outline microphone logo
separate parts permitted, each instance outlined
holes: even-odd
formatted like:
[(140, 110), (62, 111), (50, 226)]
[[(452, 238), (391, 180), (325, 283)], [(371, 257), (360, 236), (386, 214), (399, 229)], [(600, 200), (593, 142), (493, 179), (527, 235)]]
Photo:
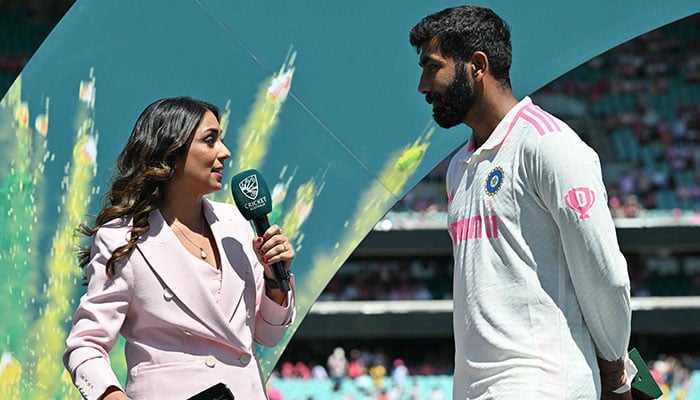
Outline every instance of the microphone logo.
[(242, 193), (251, 200), (255, 200), (258, 195), (258, 182), (256, 174), (252, 174), (239, 182), (238, 185)]

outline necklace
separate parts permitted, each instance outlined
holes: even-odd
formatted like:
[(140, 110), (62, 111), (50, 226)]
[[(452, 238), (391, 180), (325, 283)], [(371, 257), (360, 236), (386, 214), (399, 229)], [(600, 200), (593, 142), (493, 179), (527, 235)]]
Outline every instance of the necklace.
[(202, 218), (201, 223), (201, 234), (203, 238), (202, 245), (198, 245), (187, 236), (184, 232), (179, 226), (175, 225), (178, 230), (183, 236), (184, 238), (195, 246), (199, 248), (200, 252), (200, 256), (203, 260), (207, 258), (207, 253), (205, 252), (203, 244), (206, 239), (203, 228), (204, 222), (204, 218)]

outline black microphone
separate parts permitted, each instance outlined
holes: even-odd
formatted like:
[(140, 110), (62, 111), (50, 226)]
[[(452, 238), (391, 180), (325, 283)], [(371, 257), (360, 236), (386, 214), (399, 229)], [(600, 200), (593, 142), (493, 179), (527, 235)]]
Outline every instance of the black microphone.
[[(261, 237), (270, 226), (267, 214), (272, 211), (272, 204), (270, 192), (264, 180), (258, 171), (254, 169), (249, 169), (238, 174), (233, 177), (231, 183), (231, 188), (235, 203), (239, 210), (246, 220), (252, 221), (258, 235)], [(290, 288), (289, 281), (289, 273), (282, 262), (276, 262), (270, 265), (270, 266), (281, 291), (288, 292)]]

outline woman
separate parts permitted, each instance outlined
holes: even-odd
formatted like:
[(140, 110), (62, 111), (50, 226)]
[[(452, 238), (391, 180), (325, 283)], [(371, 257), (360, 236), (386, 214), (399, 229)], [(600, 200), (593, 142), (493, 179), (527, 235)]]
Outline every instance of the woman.
[[(185, 97), (158, 100), (143, 111), (117, 161), (117, 174), (93, 227), (81, 226), (81, 232), (92, 238), (92, 245), (81, 252), (80, 265), (85, 268), (88, 286), (75, 314), (63, 360), (78, 389), (85, 399), (185, 399), (219, 382), (225, 382), (237, 400), (266, 398), (262, 376), (255, 358), (253, 342), (266, 346), (274, 346), (282, 339), (294, 317), (294, 281), (289, 282), (293, 289), (285, 293), (275, 288), (270, 263), (283, 262), (288, 268), (296, 253), (277, 225), (271, 226), (262, 237), (256, 237), (251, 227), (234, 206), (207, 200), (204, 196), (222, 189), (224, 162), (231, 155), (221, 138), (218, 109), (211, 104)], [(119, 334), (126, 339), (125, 353), (129, 372), (124, 393), (111, 367), (108, 354)]]

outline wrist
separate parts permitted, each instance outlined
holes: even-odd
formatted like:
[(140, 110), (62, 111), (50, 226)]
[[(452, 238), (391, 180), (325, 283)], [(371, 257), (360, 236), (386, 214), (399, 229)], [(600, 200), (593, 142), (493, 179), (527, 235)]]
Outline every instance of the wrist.
[(102, 400), (110, 400), (115, 399), (113, 400), (124, 399), (128, 399), (128, 398), (124, 392), (119, 388), (115, 386), (111, 386), (109, 387), (108, 387), (100, 398)]
[(279, 289), (279, 285), (277, 281), (273, 278), (266, 276), (268, 275), (263, 275), (266, 289), (271, 289), (269, 290), (275, 289)]
[(625, 357), (612, 361), (607, 361), (598, 357), (598, 364), (600, 372), (601, 385), (604, 392), (619, 394), (625, 393), (631, 390), (631, 384), (633, 379), (637, 372), (637, 369), (633, 362), (626, 356)]
[(598, 358), (597, 362), (600, 370), (601, 385), (604, 392), (609, 392), (625, 384), (624, 365), (624, 359), (622, 358), (618, 360), (610, 361)]
[(620, 394), (628, 392), (632, 389), (632, 383), (635, 377), (639, 371), (637, 367), (634, 363), (629, 357), (625, 356), (624, 361), (624, 369), (623, 374), (624, 380), (624, 384), (614, 390), (613, 389), (613, 393)]

